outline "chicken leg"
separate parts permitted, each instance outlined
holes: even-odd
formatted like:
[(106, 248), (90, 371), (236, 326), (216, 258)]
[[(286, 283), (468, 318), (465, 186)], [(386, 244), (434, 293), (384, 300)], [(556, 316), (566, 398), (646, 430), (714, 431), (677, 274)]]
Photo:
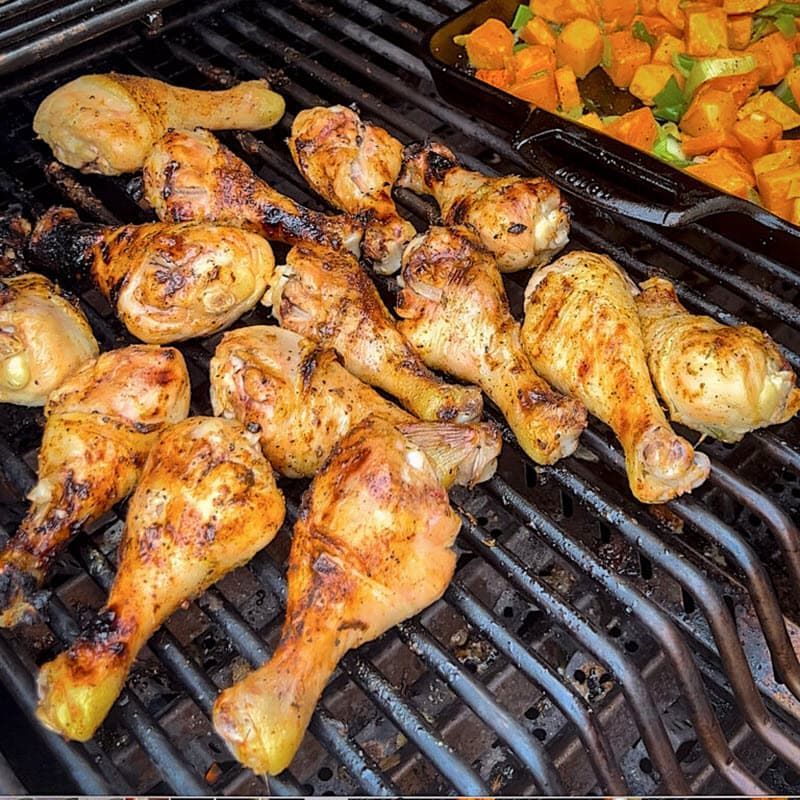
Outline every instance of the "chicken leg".
[(88, 322), (75, 301), (68, 299), (46, 278), (33, 272), (0, 280), (0, 401), (29, 406), (43, 406), (50, 392), (57, 387), (82, 364), (98, 355), (98, 346)]
[(670, 281), (654, 277), (642, 284), (636, 299), (651, 376), (673, 420), (725, 442), (737, 442), (750, 430), (787, 421), (800, 410), (800, 390), (796, 386), (796, 376), (770, 337), (750, 326), (728, 327), (708, 317), (690, 314), (680, 303)]
[(371, 261), (377, 273), (390, 274), (399, 270), (402, 251), (416, 232), (412, 224), (398, 215), (391, 193), (402, 166), (403, 145), (382, 128), (362, 121), (356, 112), (338, 104), (329, 108), (319, 107), (303, 110), (295, 118), (288, 144), (296, 166), (311, 187), (331, 205), (347, 213), (369, 215), (362, 245), (362, 255)]
[(586, 424), (586, 409), (580, 402), (554, 392), (535, 372), (522, 348), (519, 323), (512, 317), (500, 274), (492, 257), (468, 229), (434, 227), (413, 240), (403, 255), (402, 288), (397, 300), (397, 313), (403, 320), (397, 325), (429, 366), (480, 386), (499, 407), (526, 453), (537, 463), (549, 464), (572, 453)]
[(81, 368), (49, 396), (45, 411), (47, 420), (39, 456), (39, 480), (29, 494), (30, 508), (18, 531), (0, 551), (0, 627), (12, 627), (34, 611), (34, 591), (41, 586), (55, 558), (81, 526), (102, 516), (131, 492), (137, 482), (148, 453), (163, 426), (185, 419), (189, 408), (189, 378), (182, 355), (175, 349), (138, 345), (107, 352)]
[(476, 233), (485, 247), (493, 254), (501, 272), (511, 272), (545, 264), (567, 244), (569, 231), (569, 211), (556, 186), (542, 178), (523, 178), (518, 176), (490, 177), (462, 168), (453, 153), (443, 145), (436, 143), (408, 147), (405, 153), (403, 169), (397, 184), (416, 193), (433, 195), (438, 204), (445, 225), (465, 225)]
[(527, 287), (525, 298), (525, 319), (522, 330), (523, 344), (536, 371), (559, 390), (584, 402), (590, 412), (608, 424), (619, 438), (625, 452), (627, 474), (632, 492), (643, 503), (663, 503), (700, 485), (709, 476), (709, 459), (672, 431), (658, 402), (648, 373), (640, 325), (633, 296), (634, 285), (610, 258), (588, 252), (574, 251), (534, 274)]
[(290, 331), (273, 326), (254, 326), (225, 333), (210, 364), (211, 400), (214, 413), (229, 418), (236, 418), (250, 430), (258, 432), (264, 453), (278, 471), (290, 477), (311, 477), (317, 473), (342, 437), (369, 415), (379, 416), (393, 424), (419, 443), (442, 472), (450, 476), (447, 482), (470, 485), (486, 479), (493, 473), (501, 445), (498, 429), (487, 422), (464, 425), (422, 422), (386, 400), (347, 371), (338, 361), (335, 353)]
[(336, 248), (343, 247), (358, 255), (363, 231), (363, 223), (347, 215), (332, 216), (308, 209), (276, 191), (260, 178), (240, 159), (207, 131), (169, 131), (153, 148), (144, 164), (143, 185), (145, 198), (162, 221), (200, 221), (239, 226), (260, 234), (270, 240), (293, 244), (305, 241), (324, 243)]
[(477, 419), (482, 411), (482, 396), (477, 388), (446, 384), (427, 369), (409, 343), (399, 331), (368, 275), (350, 254), (319, 245), (303, 244), (294, 247), (287, 256), (286, 263), (278, 268), (271, 293), (265, 296), (265, 304), (271, 301), (274, 314), (282, 326), (334, 349), (340, 354), (347, 369), (362, 380), (395, 396), (405, 408), (424, 420), (468, 422)]
[(271, 246), (262, 237), (235, 227), (185, 223), (156, 223), (109, 228), (81, 223), (73, 210), (55, 208), (40, 218), (31, 240), (31, 252), (45, 267), (80, 281), (90, 279), (107, 299), (129, 331), (140, 340), (150, 343), (168, 343), (212, 334), (228, 326), (256, 305), (263, 295), (275, 267)]
[(143, 644), (183, 602), (197, 595), (228, 572), (247, 562), (272, 540), (284, 520), (285, 506), (269, 465), (258, 448), (257, 439), (235, 421), (196, 416), (165, 430), (150, 454), (139, 485), (132, 497), (121, 544), (118, 570), (106, 604), (93, 627), (56, 658), (42, 667), (38, 678), (39, 698), (37, 716), (47, 727), (70, 739), (85, 740), (93, 735), (121, 691), (130, 668)]
[(224, 91), (199, 91), (175, 87), (154, 79), (111, 73), (107, 75), (86, 75), (63, 85), (46, 97), (37, 110), (33, 123), (34, 131), (47, 142), (60, 162), (87, 172), (115, 175), (139, 170), (156, 141), (169, 129), (203, 127), (211, 129), (239, 128), (255, 130), (273, 126), (283, 115), (285, 107), (283, 98), (270, 90), (265, 81), (247, 81)]
[(316, 703), (341, 657), (349, 650), (375, 638), (394, 625), (421, 611), (442, 596), (455, 570), (456, 558), (451, 547), (461, 525), (429, 459), (388, 422), (373, 417), (364, 421), (347, 435), (310, 487), (295, 529), (289, 558), (287, 612), (280, 640), (270, 661), (218, 696), (213, 715), (214, 726), (240, 761), (259, 773), (277, 774), (289, 765), (300, 743)]

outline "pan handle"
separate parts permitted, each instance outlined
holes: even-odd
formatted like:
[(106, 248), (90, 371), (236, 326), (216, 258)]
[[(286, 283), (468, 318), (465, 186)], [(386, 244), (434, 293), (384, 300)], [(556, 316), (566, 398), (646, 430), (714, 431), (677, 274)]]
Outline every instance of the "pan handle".
[[(566, 192), (600, 209), (659, 226), (680, 227), (719, 213), (741, 213), (771, 229), (785, 232), (795, 237), (800, 237), (800, 229), (755, 204), (713, 189), (687, 174), (627, 145), (569, 120), (558, 120), (556, 128), (550, 114), (539, 114), (535, 109), (515, 137), (514, 146), (535, 171), (546, 176)], [(580, 161), (596, 163), (600, 170), (582, 167)], [(597, 175), (599, 171), (613, 173), (615, 181)]]

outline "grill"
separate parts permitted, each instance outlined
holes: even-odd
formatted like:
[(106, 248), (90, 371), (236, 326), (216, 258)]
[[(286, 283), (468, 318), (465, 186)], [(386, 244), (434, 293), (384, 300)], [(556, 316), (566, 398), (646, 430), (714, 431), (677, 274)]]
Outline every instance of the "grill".
[[(0, 791), (40, 793), (234, 795), (588, 794), (800, 793), (800, 669), (794, 645), (800, 640), (800, 534), (800, 421), (749, 435), (736, 446), (705, 442), (714, 467), (705, 487), (665, 507), (642, 507), (629, 496), (620, 450), (609, 430), (593, 420), (578, 455), (546, 469), (528, 463), (509, 434), (496, 478), (472, 490), (452, 494), (463, 519), (457, 575), (442, 601), (343, 659), (313, 718), (308, 734), (290, 769), (266, 782), (234, 763), (207, 719), (217, 691), (269, 656), (279, 632), (286, 585), (282, 570), (303, 484), (284, 480), (288, 525), (263, 554), (177, 613), (148, 644), (116, 706), (96, 737), (86, 744), (66, 743), (33, 723), (35, 668), (70, 640), (98, 607), (111, 580), (124, 512), (107, 515), (74, 543), (54, 578), (46, 623), (0, 634), (0, 703), (14, 723), (0, 728)], [(453, 147), (470, 167), (499, 172), (531, 170), (502, 132), (468, 117), (438, 99), (417, 52), (424, 30), (462, 6), (461, 0), (293, 0), (274, 3), (219, 0), (198, 5), (177, 2), (164, 12), (158, 37), (136, 24), (99, 35), (92, 44), (0, 78), (6, 155), (0, 168), (0, 211), (20, 207), (31, 217), (55, 202), (74, 205), (87, 220), (144, 222), (137, 180), (83, 176), (53, 163), (46, 147), (32, 139), (31, 120), (37, 104), (57, 84), (87, 71), (130, 71), (188, 86), (215, 88), (252, 76), (268, 77), (287, 98), (288, 113), (274, 131), (220, 137), (280, 191), (315, 206), (282, 141), (300, 107), (350, 102), (405, 142), (434, 137)], [(746, 321), (768, 331), (800, 370), (800, 272), (771, 234), (724, 216), (668, 232), (606, 214), (575, 197), (572, 246), (607, 252), (638, 280), (665, 271), (688, 306), (728, 323)], [(0, 527), (10, 534), (23, 515), (43, 422), (40, 410), (6, 407), (0, 421)], [(219, 337), (182, 345), (192, 377), (194, 413), (209, 413), (207, 366)], [(89, 291), (80, 300), (104, 349), (130, 341), (98, 293)], [(422, 229), (433, 206), (401, 190), (399, 207)], [(520, 310), (524, 275), (506, 281), (513, 308)], [(267, 322), (266, 311), (256, 309), (238, 324)]]

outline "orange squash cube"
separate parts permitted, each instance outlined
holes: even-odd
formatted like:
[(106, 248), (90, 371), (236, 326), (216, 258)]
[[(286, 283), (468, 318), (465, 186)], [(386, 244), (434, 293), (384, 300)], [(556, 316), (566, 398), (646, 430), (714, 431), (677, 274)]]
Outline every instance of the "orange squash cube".
[(685, 31), (686, 21), (685, 15), (681, 7), (680, 0), (657, 0), (657, 6), (658, 12), (677, 28), (682, 31)]
[(752, 167), (757, 179), (762, 175), (772, 171), (794, 166), (800, 165), (800, 150), (796, 150), (788, 148), (769, 154), (756, 159), (752, 162)]
[(476, 70), (475, 77), (480, 80), (497, 88), (506, 89), (513, 81), (513, 72), (506, 69), (495, 69), (493, 70), (483, 69)]
[(751, 14), (765, 7), (769, 4), (769, 0), (723, 0), (723, 8), (727, 13), (732, 15)]
[(578, 88), (575, 74), (571, 67), (566, 66), (557, 69), (554, 74), (559, 102), (562, 111), (567, 112), (573, 111), (582, 107), (582, 101)]
[(752, 34), (752, 27), (753, 19), (751, 15), (747, 14), (728, 16), (727, 26), (729, 47), (738, 50), (742, 50), (748, 47)]
[(684, 135), (681, 141), (681, 148), (686, 156), (691, 158), (695, 156), (708, 154), (726, 145), (727, 135), (724, 131), (712, 131), (700, 136), (692, 136)]
[(800, 140), (794, 140), (778, 139), (772, 143), (771, 152), (776, 153), (786, 150), (793, 151), (800, 155)]
[(585, 18), (593, 20), (599, 19), (599, 13), (596, 0), (531, 0), (529, 5), (534, 16), (541, 17), (548, 21), (563, 25), (579, 18)]
[(542, 45), (554, 49), (556, 44), (556, 37), (552, 30), (545, 20), (539, 17), (534, 17), (524, 26), (519, 35), (521, 40), (526, 43), (533, 45)]
[(685, 8), (686, 22), (687, 53), (694, 56), (714, 56), (721, 48), (728, 48), (727, 13), (721, 8), (716, 7), (712, 8)]
[(648, 32), (656, 39), (666, 34), (670, 34), (676, 37), (680, 36), (682, 32), (677, 27), (660, 15), (649, 16), (638, 14), (633, 19), (633, 26), (638, 22), (642, 24)]
[(770, 210), (781, 216), (786, 217), (791, 213), (794, 199), (800, 199), (800, 166), (796, 165), (786, 167), (763, 173), (758, 176), (758, 189), (765, 206)]
[(800, 102), (800, 67), (795, 67), (786, 74), (785, 78), (787, 85), (793, 96), (796, 103)]
[(658, 133), (658, 125), (650, 108), (642, 108), (626, 113), (605, 127), (606, 133), (632, 146), (651, 153)]
[(658, 0), (640, 0), (638, 5), (640, 14), (651, 16), (658, 14)]
[(683, 76), (670, 66), (662, 64), (646, 64), (637, 68), (629, 87), (629, 92), (647, 106), (655, 105), (654, 97), (661, 92), (671, 77), (675, 77), (680, 86), (683, 81)]
[(468, 58), (471, 65), (478, 69), (503, 69), (505, 65), (505, 60), (513, 55), (514, 35), (501, 20), (491, 18), (471, 32), (466, 38), (466, 49)]
[(556, 69), (555, 55), (552, 50), (542, 45), (532, 45), (514, 53), (512, 57), (507, 63), (508, 68), (514, 71), (514, 83), (519, 83), (544, 70), (552, 72)]
[(557, 111), (558, 99), (555, 80), (552, 72), (542, 71), (536, 75), (509, 87), (508, 92), (530, 103), (536, 107), (540, 107), (552, 112)]
[(582, 115), (577, 121), (586, 126), (599, 131), (604, 131), (604, 126), (602, 121), (598, 114), (594, 112)]
[(702, 95), (702, 93), (713, 89), (729, 93), (733, 97), (737, 107), (741, 107), (758, 87), (759, 73), (757, 69), (747, 73), (743, 73), (738, 75), (724, 76), (712, 79), (702, 84), (697, 91), (695, 95)]
[(800, 115), (789, 106), (781, 101), (774, 93), (766, 91), (757, 95), (744, 104), (739, 113), (739, 117), (743, 118), (757, 111), (762, 112), (781, 124), (784, 131), (800, 126)]
[(630, 25), (636, 12), (636, 4), (630, 0), (599, 0), (599, 8), (600, 18), (604, 21), (606, 30), (612, 30)]
[(737, 108), (733, 97), (728, 93), (715, 89), (711, 89), (695, 96), (680, 121), (679, 126), (682, 131), (691, 136), (699, 136), (717, 130), (724, 132), (730, 131), (737, 119)]
[(742, 163), (723, 148), (715, 152), (704, 162), (687, 167), (686, 172), (722, 190), (746, 199), (749, 195), (755, 184), (753, 177), (746, 162)]
[(763, 86), (771, 86), (780, 82), (793, 65), (793, 50), (789, 41), (778, 31), (759, 40), (748, 47), (746, 51), (756, 57), (759, 69), (759, 84)]
[(594, 68), (599, 65), (603, 54), (603, 43), (600, 28), (595, 22), (587, 19), (577, 19), (564, 27), (558, 37), (556, 44), (556, 57), (558, 66), (570, 66), (578, 78), (583, 78)]
[(672, 65), (674, 56), (681, 53), (685, 52), (686, 48), (684, 40), (668, 33), (666, 33), (659, 37), (655, 48), (653, 51), (651, 62), (655, 64), (661, 64)]
[(615, 32), (607, 36), (606, 41), (609, 52), (609, 64), (603, 67), (617, 88), (628, 88), (638, 67), (650, 62), (651, 50), (647, 43), (635, 38), (629, 30)]
[(732, 132), (739, 142), (743, 156), (751, 161), (768, 153), (773, 143), (782, 136), (782, 127), (778, 123), (763, 113), (757, 112), (733, 124)]

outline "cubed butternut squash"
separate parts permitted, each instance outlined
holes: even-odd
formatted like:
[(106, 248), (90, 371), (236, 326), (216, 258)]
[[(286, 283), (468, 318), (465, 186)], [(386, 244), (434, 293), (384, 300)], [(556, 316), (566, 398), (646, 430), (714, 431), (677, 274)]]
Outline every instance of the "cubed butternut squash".
[(521, 40), (527, 44), (536, 45), (540, 45), (555, 49), (556, 41), (556, 37), (551, 28), (543, 18), (539, 17), (534, 17), (523, 27), (519, 34)]
[(704, 92), (711, 90), (723, 91), (731, 94), (738, 108), (742, 106), (758, 87), (759, 74), (758, 70), (752, 70), (751, 72), (714, 78), (702, 84), (697, 91), (696, 95), (700, 95)]
[(660, 15), (647, 15), (637, 14), (633, 19), (632, 25), (636, 25), (636, 23), (641, 23), (651, 36), (657, 39), (665, 34), (669, 34), (677, 37), (681, 35), (681, 31), (670, 22)]
[(682, 131), (691, 136), (698, 136), (718, 130), (726, 133), (731, 130), (737, 119), (737, 107), (733, 97), (728, 93), (715, 89), (710, 89), (696, 95), (681, 119), (679, 125)]
[(599, 9), (600, 17), (603, 21), (607, 30), (612, 30), (630, 25), (636, 12), (636, 4), (630, 0), (599, 0)]
[(752, 175), (738, 163), (728, 158), (720, 150), (709, 157), (706, 161), (686, 167), (686, 172), (724, 191), (746, 199), (753, 187)]
[(691, 158), (695, 156), (708, 154), (724, 146), (727, 141), (727, 135), (724, 131), (716, 130), (704, 134), (700, 136), (692, 136), (684, 135), (681, 141), (681, 148), (686, 156)]
[(628, 88), (638, 67), (650, 62), (651, 50), (647, 43), (635, 38), (631, 31), (625, 30), (609, 34), (606, 39), (606, 45), (608, 49), (608, 64), (602, 65), (616, 87), (621, 88)]
[(557, 69), (554, 74), (559, 104), (562, 111), (569, 112), (582, 108), (582, 102), (578, 88), (575, 74), (571, 67), (565, 66)]
[(800, 140), (794, 140), (778, 139), (772, 143), (771, 152), (774, 153), (778, 153), (785, 150), (790, 150), (800, 154)]
[(685, 9), (687, 51), (690, 55), (703, 57), (716, 55), (720, 48), (728, 48), (727, 15), (723, 8), (716, 7), (710, 8), (689, 8)]
[(680, 0), (657, 0), (657, 6), (658, 12), (677, 28), (682, 31), (685, 31), (686, 19), (682, 9)]
[(638, 7), (639, 13), (645, 15), (654, 15), (658, 14), (658, 0), (639, 0)]
[(727, 27), (729, 48), (739, 50), (743, 50), (749, 45), (752, 34), (753, 17), (748, 14), (728, 15)]
[(654, 99), (662, 90), (671, 77), (682, 80), (682, 76), (672, 66), (661, 64), (646, 64), (637, 68), (629, 87), (629, 92), (647, 106), (655, 105)]
[(495, 70), (504, 68), (506, 59), (512, 57), (514, 44), (514, 35), (502, 20), (491, 18), (471, 32), (466, 39), (466, 51), (471, 65), (478, 69), (488, 69)]
[(475, 75), (476, 78), (486, 83), (501, 89), (506, 89), (513, 81), (513, 72), (507, 69), (496, 69), (492, 70), (486, 69), (477, 69)]
[(544, 70), (552, 72), (556, 69), (556, 60), (555, 55), (551, 49), (542, 45), (532, 45), (515, 52), (507, 64), (508, 68), (514, 71), (514, 83), (519, 83)]
[(772, 146), (782, 135), (782, 128), (780, 124), (762, 112), (755, 112), (749, 116), (736, 122), (733, 127), (733, 134), (739, 142), (742, 154), (750, 161), (769, 153)]
[(579, 18), (588, 18), (596, 21), (599, 17), (596, 0), (531, 0), (530, 5), (531, 10), (535, 16), (542, 17), (548, 21), (563, 25)]
[(591, 112), (581, 116), (577, 121), (586, 126), (602, 132), (604, 127), (602, 120), (596, 112)]
[(768, 154), (756, 159), (752, 163), (752, 167), (757, 179), (763, 174), (776, 170), (799, 165), (800, 163), (800, 150), (796, 150), (789, 148)]
[(594, 68), (599, 65), (603, 54), (603, 43), (602, 36), (599, 26), (594, 22), (588, 19), (577, 19), (564, 27), (558, 37), (556, 44), (556, 56), (558, 66), (570, 66), (578, 78), (583, 78)]
[(766, 36), (749, 46), (746, 51), (754, 55), (757, 61), (759, 70), (759, 84), (763, 86), (771, 86), (780, 82), (793, 65), (793, 49), (789, 41), (779, 32), (775, 32)]
[(784, 131), (800, 126), (800, 115), (783, 102), (774, 93), (766, 91), (754, 97), (742, 106), (738, 114), (739, 118), (744, 118), (755, 112), (762, 112), (781, 124)]
[(723, 0), (723, 9), (730, 15), (752, 14), (768, 5), (769, 0)]
[(673, 57), (686, 51), (686, 46), (684, 40), (668, 33), (666, 33), (658, 38), (656, 46), (653, 51), (651, 61), (655, 64), (662, 64), (671, 65), (673, 62)]
[(658, 134), (658, 125), (650, 108), (642, 108), (626, 113), (605, 127), (605, 132), (614, 137), (632, 146), (651, 153)]
[(793, 200), (800, 198), (800, 167), (796, 164), (762, 173), (758, 175), (758, 190), (764, 204), (768, 209), (781, 216), (786, 217), (792, 212)]
[(800, 66), (792, 68), (786, 75), (785, 79), (788, 87), (796, 103), (800, 103)]
[(536, 107), (540, 107), (552, 112), (556, 112), (558, 101), (555, 80), (552, 72), (543, 71), (509, 87), (508, 92), (530, 103)]

